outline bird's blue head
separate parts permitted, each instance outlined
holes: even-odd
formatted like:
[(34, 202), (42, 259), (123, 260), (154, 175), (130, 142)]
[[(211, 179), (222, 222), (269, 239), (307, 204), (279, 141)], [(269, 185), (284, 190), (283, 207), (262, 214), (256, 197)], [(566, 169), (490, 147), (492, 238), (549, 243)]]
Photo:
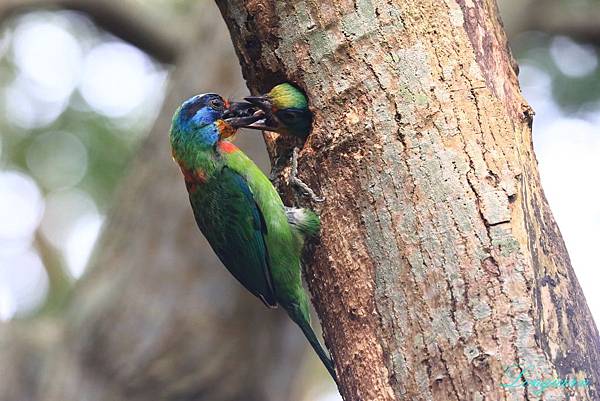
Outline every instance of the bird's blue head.
[(178, 108), (173, 117), (170, 133), (171, 142), (175, 151), (177, 145), (186, 144), (209, 147), (214, 146), (221, 136), (222, 120), (227, 104), (222, 97), (216, 94), (210, 93), (195, 96), (187, 100)]
[(235, 134), (238, 128), (245, 126), (261, 118), (261, 116), (248, 115), (240, 116), (230, 110), (230, 103), (217, 94), (211, 93), (195, 96), (187, 100), (178, 108), (173, 117), (170, 132), (170, 140), (174, 158), (180, 162), (184, 160), (193, 160), (199, 151), (215, 149), (215, 146), (219, 140), (228, 138)]

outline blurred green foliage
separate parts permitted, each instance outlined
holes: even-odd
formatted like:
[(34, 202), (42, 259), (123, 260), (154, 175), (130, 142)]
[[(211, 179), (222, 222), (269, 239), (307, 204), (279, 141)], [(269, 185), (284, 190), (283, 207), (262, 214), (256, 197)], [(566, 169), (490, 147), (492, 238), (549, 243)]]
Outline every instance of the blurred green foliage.
[(598, 68), (598, 49), (589, 44), (577, 43), (566, 37), (550, 35), (542, 32), (524, 32), (511, 40), (511, 48), (519, 63), (532, 65), (547, 73), (551, 80), (552, 96), (559, 106), (567, 113), (575, 113), (582, 108), (587, 109), (600, 101), (600, 68)]
[[(57, 194), (85, 194), (92, 202), (91, 208), (85, 197), (70, 196), (83, 201), (84, 205), (69, 205), (73, 208), (53, 219), (43, 218), (37, 232), (22, 241), (22, 247), (33, 246), (42, 259), (49, 279), (48, 305), (40, 307), (42, 311), (57, 310), (72, 284), (70, 265), (69, 248), (65, 241), (52, 240), (53, 233), (66, 228), (57, 226), (66, 225), (72, 236), (77, 236), (77, 219), (85, 217), (86, 213), (95, 213), (99, 219), (106, 214), (118, 184), (125, 174), (135, 151), (154, 120), (163, 96), (167, 69), (126, 46), (119, 45), (119, 40), (99, 30), (84, 16), (75, 12), (37, 12), (17, 17), (4, 24), (0, 36), (0, 171), (20, 171), (34, 178), (44, 198), (48, 199)], [(90, 93), (82, 92), (83, 75), (72, 89), (66, 88), (66, 99), (47, 99), (39, 86), (44, 84), (52, 86), (65, 80), (51, 77), (53, 60), (44, 59), (44, 54), (28, 62), (39, 63), (37, 70), (20, 64), (18, 46), (36, 45), (15, 40), (21, 29), (39, 26), (47, 30), (53, 24), (69, 39), (74, 39), (81, 51), (78, 57), (82, 68), (86, 68), (85, 57), (102, 45), (113, 45), (118, 51), (114, 57), (142, 57), (139, 64), (144, 67), (129, 74), (144, 76), (147, 93), (140, 94), (140, 104), (115, 117), (114, 108), (108, 113), (89, 101)], [(106, 60), (106, 68), (118, 69), (119, 60)], [(48, 45), (56, 47), (56, 57), (62, 57), (60, 42)], [(37, 115), (40, 111), (51, 114), (40, 119)], [(36, 82), (36, 71), (43, 77), (42, 82)], [(19, 266), (6, 267), (18, 273)], [(114, 96), (118, 101), (120, 94), (115, 90)], [(0, 237), (0, 255), (4, 244)], [(58, 116), (51, 115), (54, 110), (58, 110)], [(84, 79), (97, 79), (90, 75)], [(49, 34), (57, 33), (50, 29)]]

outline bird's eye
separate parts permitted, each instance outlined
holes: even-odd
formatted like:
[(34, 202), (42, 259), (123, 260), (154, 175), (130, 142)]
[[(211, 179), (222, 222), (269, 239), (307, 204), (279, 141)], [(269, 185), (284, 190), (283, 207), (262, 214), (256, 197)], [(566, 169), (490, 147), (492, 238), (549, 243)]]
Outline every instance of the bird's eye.
[(212, 108), (216, 110), (222, 110), (224, 107), (224, 103), (222, 100), (218, 99), (213, 99), (208, 102), (208, 105)]

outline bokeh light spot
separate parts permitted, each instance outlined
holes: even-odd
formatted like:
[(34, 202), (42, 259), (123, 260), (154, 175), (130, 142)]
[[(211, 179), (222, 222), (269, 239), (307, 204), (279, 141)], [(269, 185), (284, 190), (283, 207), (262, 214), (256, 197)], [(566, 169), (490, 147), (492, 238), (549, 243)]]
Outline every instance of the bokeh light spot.
[(98, 214), (96, 205), (92, 199), (86, 192), (76, 189), (71, 189), (52, 192), (46, 196), (46, 205), (44, 215), (40, 226), (40, 230), (42, 234), (50, 244), (61, 251), (65, 251), (67, 240), (76, 223), (82, 216), (92, 214)]
[(0, 282), (3, 284), (0, 287), (0, 308), (4, 309), (1, 313), (3, 314), (2, 318), (10, 318), (13, 316), (24, 315), (36, 309), (43, 301), (47, 293), (49, 284), (47, 275), (44, 267), (37, 253), (32, 249), (27, 249), (26, 251), (18, 254), (0, 255)]
[(155, 97), (150, 93), (156, 86), (156, 75), (162, 75), (157, 72), (148, 56), (133, 46), (118, 42), (102, 43), (92, 49), (86, 57), (84, 67), (84, 72), (80, 88), (82, 95), (88, 104), (96, 111), (110, 117), (120, 117), (125, 116), (144, 103), (147, 97)]
[(1, 249), (4, 241), (29, 239), (37, 227), (43, 212), (44, 204), (40, 191), (31, 177), (16, 171), (1, 171), (0, 176), (0, 247)]
[(104, 220), (102, 216), (90, 213), (80, 218), (76, 223), (71, 231), (66, 243), (66, 255), (67, 265), (71, 274), (75, 278), (79, 278), (84, 272), (101, 229)]
[(41, 134), (29, 147), (26, 157), (27, 165), (33, 174), (44, 187), (51, 189), (69, 188), (79, 183), (86, 173), (87, 165), (87, 151), (81, 140), (72, 134), (60, 131)]
[(583, 77), (593, 72), (598, 67), (598, 57), (592, 45), (583, 45), (576, 42), (569, 38), (562, 36), (557, 36), (552, 41), (550, 48), (550, 52), (555, 63), (562, 73), (571, 77)]
[(65, 29), (57, 24), (40, 21), (40, 16), (35, 14), (27, 18), (26, 16), (17, 26), (14, 33), (13, 48), (15, 63), (24, 74), (35, 83), (37, 93), (39, 98), (44, 98), (48, 101), (56, 101), (61, 102), (71, 94), (77, 84), (82, 61), (82, 50), (73, 36)]
[(16, 314), (17, 308), (10, 289), (4, 282), (0, 282), (0, 321), (4, 321), (9, 320)]
[(21, 76), (23, 75), (18, 75), (16, 79), (5, 89), (5, 111), (6, 119), (13, 124), (26, 129), (22, 134), (27, 134), (27, 130), (45, 126), (53, 122), (66, 108), (68, 103), (67, 100), (51, 102), (45, 99), (37, 97), (32, 93), (32, 83)]

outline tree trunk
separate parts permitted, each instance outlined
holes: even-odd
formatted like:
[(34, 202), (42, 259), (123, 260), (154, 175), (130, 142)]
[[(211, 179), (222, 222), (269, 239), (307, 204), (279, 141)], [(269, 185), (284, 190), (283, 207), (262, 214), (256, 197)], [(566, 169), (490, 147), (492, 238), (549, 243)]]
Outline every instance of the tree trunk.
[(306, 344), (285, 314), (269, 311), (234, 280), (219, 263), (196, 226), (180, 171), (171, 158), (168, 135), (172, 114), (182, 101), (199, 91), (236, 91), (243, 85), (238, 68), (225, 28), (213, 3), (205, 3), (196, 10), (192, 32), (184, 31), (191, 25), (179, 26), (179, 33), (188, 43), (179, 54), (166, 100), (158, 120), (139, 152), (116, 200), (88, 274), (77, 285), (64, 319), (37, 319), (0, 325), (0, 400), (13, 401), (134, 401), (139, 400), (276, 401), (296, 399), (291, 393)]
[[(531, 140), (532, 111), (520, 94), (516, 72), (494, 1), (368, 0), (326, 2), (257, 0), (218, 1), (252, 93), (264, 92), (285, 79), (305, 89), (315, 116), (313, 131), (300, 154), (300, 177), (327, 200), (316, 206), (323, 224), (320, 242), (307, 268), (306, 275), (340, 379), (340, 389), (345, 400), (529, 400), (598, 399), (600, 340), (541, 187)], [(266, 139), (273, 158), (286, 152), (289, 141), (268, 133)], [(541, 388), (553, 378), (578, 378), (578, 385), (556, 384)], [(291, 203), (292, 192), (282, 185), (287, 203)]]

